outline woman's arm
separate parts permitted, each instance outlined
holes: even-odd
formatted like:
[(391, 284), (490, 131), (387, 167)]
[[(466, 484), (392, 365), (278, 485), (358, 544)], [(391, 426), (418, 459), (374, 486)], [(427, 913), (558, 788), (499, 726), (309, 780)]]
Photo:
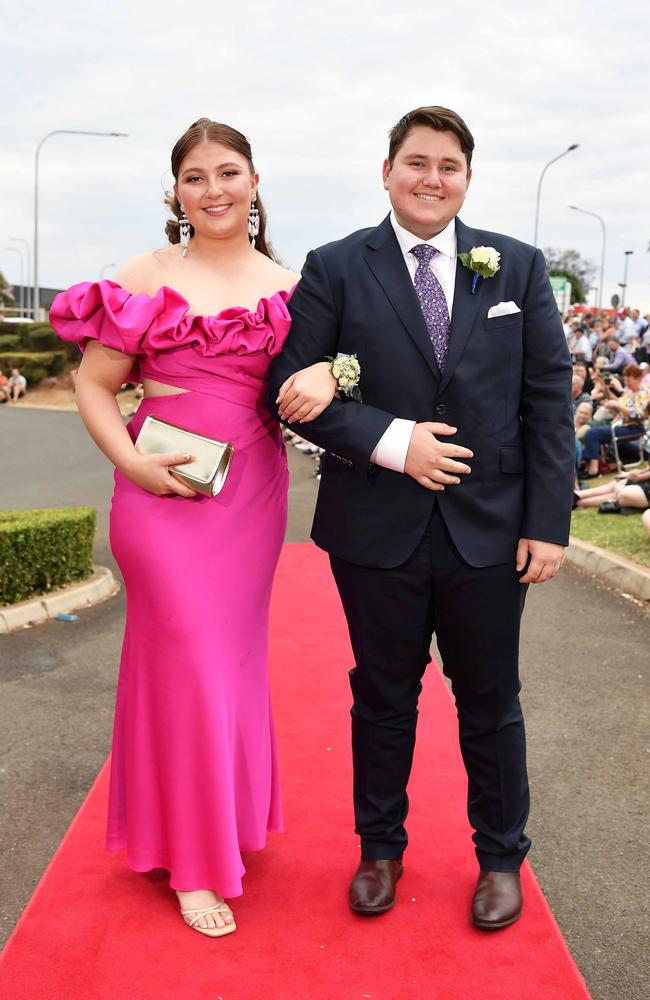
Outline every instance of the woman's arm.
[(316, 363), (289, 376), (280, 388), (277, 400), (280, 418), (290, 423), (295, 421), (301, 423), (310, 422), (320, 415), (332, 401), (336, 393), (337, 383), (331, 371), (330, 363), (325, 361)]
[(76, 379), (75, 396), (81, 417), (91, 436), (100, 449), (125, 476), (143, 489), (156, 495), (175, 493), (184, 497), (192, 497), (196, 493), (172, 477), (168, 466), (189, 461), (189, 457), (184, 455), (142, 455), (137, 452), (125, 426), (115, 397), (117, 392), (126, 379), (133, 365), (133, 357), (91, 341), (87, 345)]

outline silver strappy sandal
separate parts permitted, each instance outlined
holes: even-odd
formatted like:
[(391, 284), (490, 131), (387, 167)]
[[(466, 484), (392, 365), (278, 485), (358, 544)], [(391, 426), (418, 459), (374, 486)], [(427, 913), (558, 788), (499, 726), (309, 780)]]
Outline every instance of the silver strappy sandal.
[(203, 916), (213, 912), (226, 913), (231, 912), (230, 908), (223, 899), (218, 901), (215, 905), (201, 909), (191, 909), (180, 912), (184, 919), (193, 915), (191, 919), (184, 920), (189, 927), (205, 935), (213, 937), (220, 937), (231, 933), (236, 930), (236, 924), (234, 920), (231, 924), (226, 924), (222, 927), (201, 927), (197, 925), (198, 921)]

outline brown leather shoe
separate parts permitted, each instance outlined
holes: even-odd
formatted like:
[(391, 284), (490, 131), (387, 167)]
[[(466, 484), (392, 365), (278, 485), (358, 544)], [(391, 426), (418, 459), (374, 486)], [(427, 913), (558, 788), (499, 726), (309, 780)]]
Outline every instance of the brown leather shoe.
[(519, 872), (498, 872), (481, 870), (479, 876), (472, 902), (471, 921), (478, 928), (485, 930), (496, 930), (506, 927), (518, 920), (522, 911), (522, 894)]
[(349, 904), (354, 911), (364, 915), (373, 915), (385, 912), (393, 907), (396, 901), (396, 884), (403, 871), (402, 861), (398, 860), (386, 860), (366, 861), (362, 860), (351, 883), (349, 893)]

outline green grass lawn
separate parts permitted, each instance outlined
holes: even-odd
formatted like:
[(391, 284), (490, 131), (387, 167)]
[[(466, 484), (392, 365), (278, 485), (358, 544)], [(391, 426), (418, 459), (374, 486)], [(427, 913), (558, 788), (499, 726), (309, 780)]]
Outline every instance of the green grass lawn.
[[(596, 507), (573, 511), (571, 527), (571, 536), (620, 555), (644, 566), (650, 567), (650, 540), (643, 529), (640, 513), (627, 516), (618, 514), (600, 514)], [(604, 477), (588, 485), (599, 485), (610, 477)]]

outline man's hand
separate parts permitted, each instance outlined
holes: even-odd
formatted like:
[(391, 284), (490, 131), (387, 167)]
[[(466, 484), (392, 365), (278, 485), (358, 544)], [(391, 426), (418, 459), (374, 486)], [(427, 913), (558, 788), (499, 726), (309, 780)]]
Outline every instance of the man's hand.
[(555, 576), (559, 571), (564, 561), (565, 555), (565, 550), (564, 546), (548, 542), (522, 538), (518, 544), (516, 558), (516, 569), (519, 573), (524, 569), (530, 556), (530, 563), (524, 576), (518, 581), (523, 584), (544, 582)]
[(413, 430), (407, 454), (404, 471), (425, 488), (434, 491), (443, 491), (446, 485), (454, 485), (460, 482), (459, 475), (471, 473), (470, 467), (458, 460), (474, 457), (469, 449), (453, 444), (438, 440), (435, 435), (454, 435), (458, 428), (442, 423), (423, 422), (416, 424)]

